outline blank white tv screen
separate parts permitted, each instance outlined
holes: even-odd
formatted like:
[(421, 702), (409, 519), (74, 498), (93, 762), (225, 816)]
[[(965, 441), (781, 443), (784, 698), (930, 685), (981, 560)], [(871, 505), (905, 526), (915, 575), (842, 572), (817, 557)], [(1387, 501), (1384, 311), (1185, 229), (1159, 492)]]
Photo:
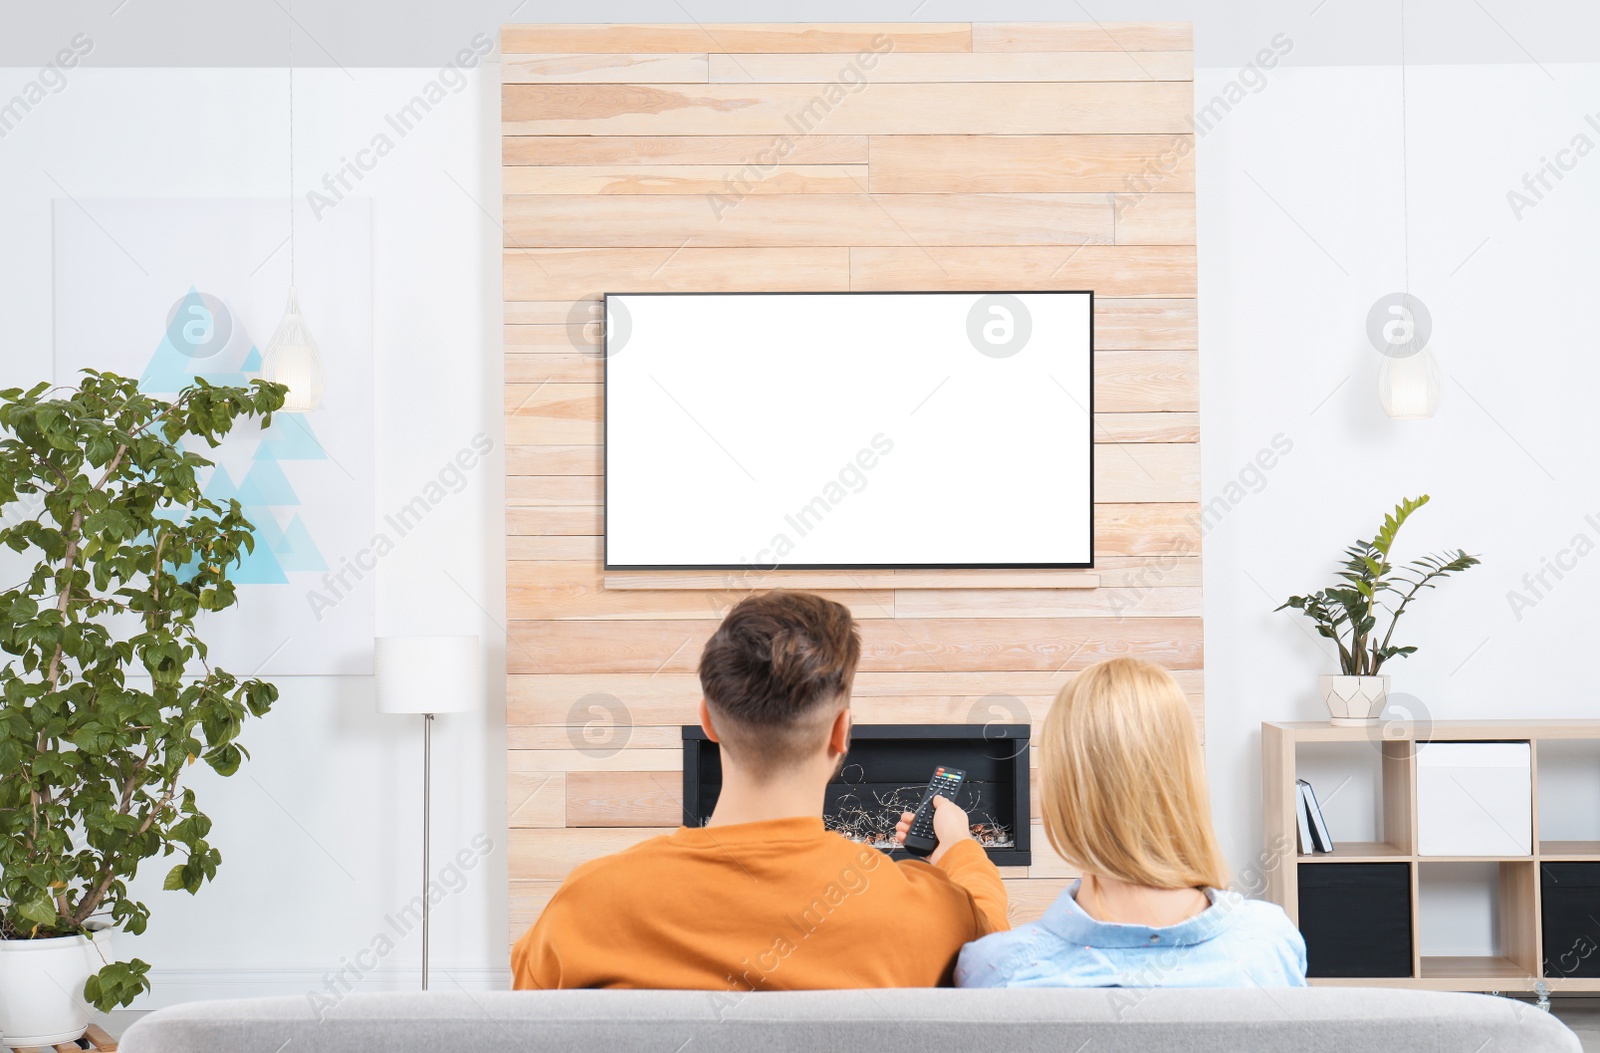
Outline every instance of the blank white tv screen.
[(607, 569), (1084, 568), (1093, 564), (1092, 292), (940, 293), (608, 294), (605, 299), (605, 562)]

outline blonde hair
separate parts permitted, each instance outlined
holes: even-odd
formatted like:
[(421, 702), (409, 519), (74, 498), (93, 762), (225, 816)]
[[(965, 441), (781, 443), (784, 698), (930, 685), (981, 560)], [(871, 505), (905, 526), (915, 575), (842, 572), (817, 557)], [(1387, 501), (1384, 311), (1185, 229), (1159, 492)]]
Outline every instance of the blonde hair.
[(1133, 658), (1118, 658), (1096, 664), (1080, 673), (1059, 693), (1043, 723), (1040, 745), (1041, 801), (1045, 832), (1056, 852), (1080, 870), (1151, 888), (1223, 887), (1226, 869), (1214, 835), (1200, 743), (1188, 703), (1173, 677), (1160, 666)]

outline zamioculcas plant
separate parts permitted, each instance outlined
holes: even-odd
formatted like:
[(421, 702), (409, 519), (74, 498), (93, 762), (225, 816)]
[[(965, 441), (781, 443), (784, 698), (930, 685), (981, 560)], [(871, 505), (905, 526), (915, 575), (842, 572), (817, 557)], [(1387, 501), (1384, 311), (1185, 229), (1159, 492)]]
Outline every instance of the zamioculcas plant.
[[(134, 379), (86, 370), (78, 387), (0, 390), (0, 542), (35, 565), (22, 582), (0, 593), (0, 881), (0, 941), (83, 935), (102, 923), (136, 934), (145, 929), (149, 909), (130, 897), (127, 885), (144, 859), (177, 855), (164, 887), (195, 893), (217, 870), (221, 854), (206, 841), (211, 825), (180, 778), (198, 759), (223, 776), (234, 774), (247, 754), (236, 741), (245, 718), (265, 714), (278, 696), (274, 685), (210, 666), (195, 620), (237, 603), (230, 570), (254, 546), (253, 529), (235, 500), (224, 506), (202, 497), (196, 471), (212, 463), (179, 444), (193, 437), (214, 445), (242, 418), (269, 419), (284, 402), (284, 386), (255, 380), (250, 387), (214, 387), (199, 379), (169, 402), (143, 393)], [(128, 1003), (148, 986), (146, 962), (111, 962), (87, 980), (84, 995), (101, 1010)]]
[[(1429, 495), (1403, 500), (1386, 518), (1373, 540), (1359, 540), (1345, 550), (1347, 558), (1337, 576), (1345, 582), (1305, 596), (1293, 596), (1276, 610), (1298, 609), (1313, 621), (1320, 636), (1333, 640), (1338, 647), (1342, 674), (1349, 676), (1376, 676), (1387, 659), (1412, 655), (1417, 647), (1392, 645), (1394, 629), (1412, 601), (1425, 589), (1434, 589), (1436, 580), (1478, 565), (1481, 560), (1460, 550), (1422, 557), (1397, 567), (1388, 560), (1396, 536), (1410, 515), (1429, 501)], [(1388, 615), (1388, 628), (1378, 636), (1379, 612)]]

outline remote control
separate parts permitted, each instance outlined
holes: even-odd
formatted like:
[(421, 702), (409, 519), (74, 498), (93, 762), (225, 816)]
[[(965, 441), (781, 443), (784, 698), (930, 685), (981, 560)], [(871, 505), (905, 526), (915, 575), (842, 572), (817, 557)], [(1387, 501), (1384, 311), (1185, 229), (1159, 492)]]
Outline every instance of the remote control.
[(938, 843), (933, 829), (934, 799), (941, 796), (954, 800), (967, 774), (963, 770), (940, 766), (935, 772), (915, 812), (903, 846), (909, 854), (919, 857), (926, 857), (932, 853)]

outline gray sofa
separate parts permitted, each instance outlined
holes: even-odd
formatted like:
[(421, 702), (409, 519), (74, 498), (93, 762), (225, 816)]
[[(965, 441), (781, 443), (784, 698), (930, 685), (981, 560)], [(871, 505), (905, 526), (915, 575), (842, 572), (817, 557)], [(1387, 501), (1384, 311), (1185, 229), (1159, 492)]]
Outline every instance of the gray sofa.
[(276, 998), (193, 1003), (156, 1011), (133, 1025), (121, 1040), (123, 1053), (378, 1053), (635, 1053), (821, 1053), (963, 1053), (1150, 1053), (1164, 1049), (1199, 1053), (1378, 1053), (1391, 1050), (1453, 1053), (1577, 1053), (1580, 1042), (1560, 1021), (1528, 1004), (1490, 996), (1376, 989), (1314, 988), (1287, 990), (1104, 989), (1090, 990), (858, 990), (752, 994), (659, 991), (465, 992), (350, 995), (319, 1020), (309, 998)]

